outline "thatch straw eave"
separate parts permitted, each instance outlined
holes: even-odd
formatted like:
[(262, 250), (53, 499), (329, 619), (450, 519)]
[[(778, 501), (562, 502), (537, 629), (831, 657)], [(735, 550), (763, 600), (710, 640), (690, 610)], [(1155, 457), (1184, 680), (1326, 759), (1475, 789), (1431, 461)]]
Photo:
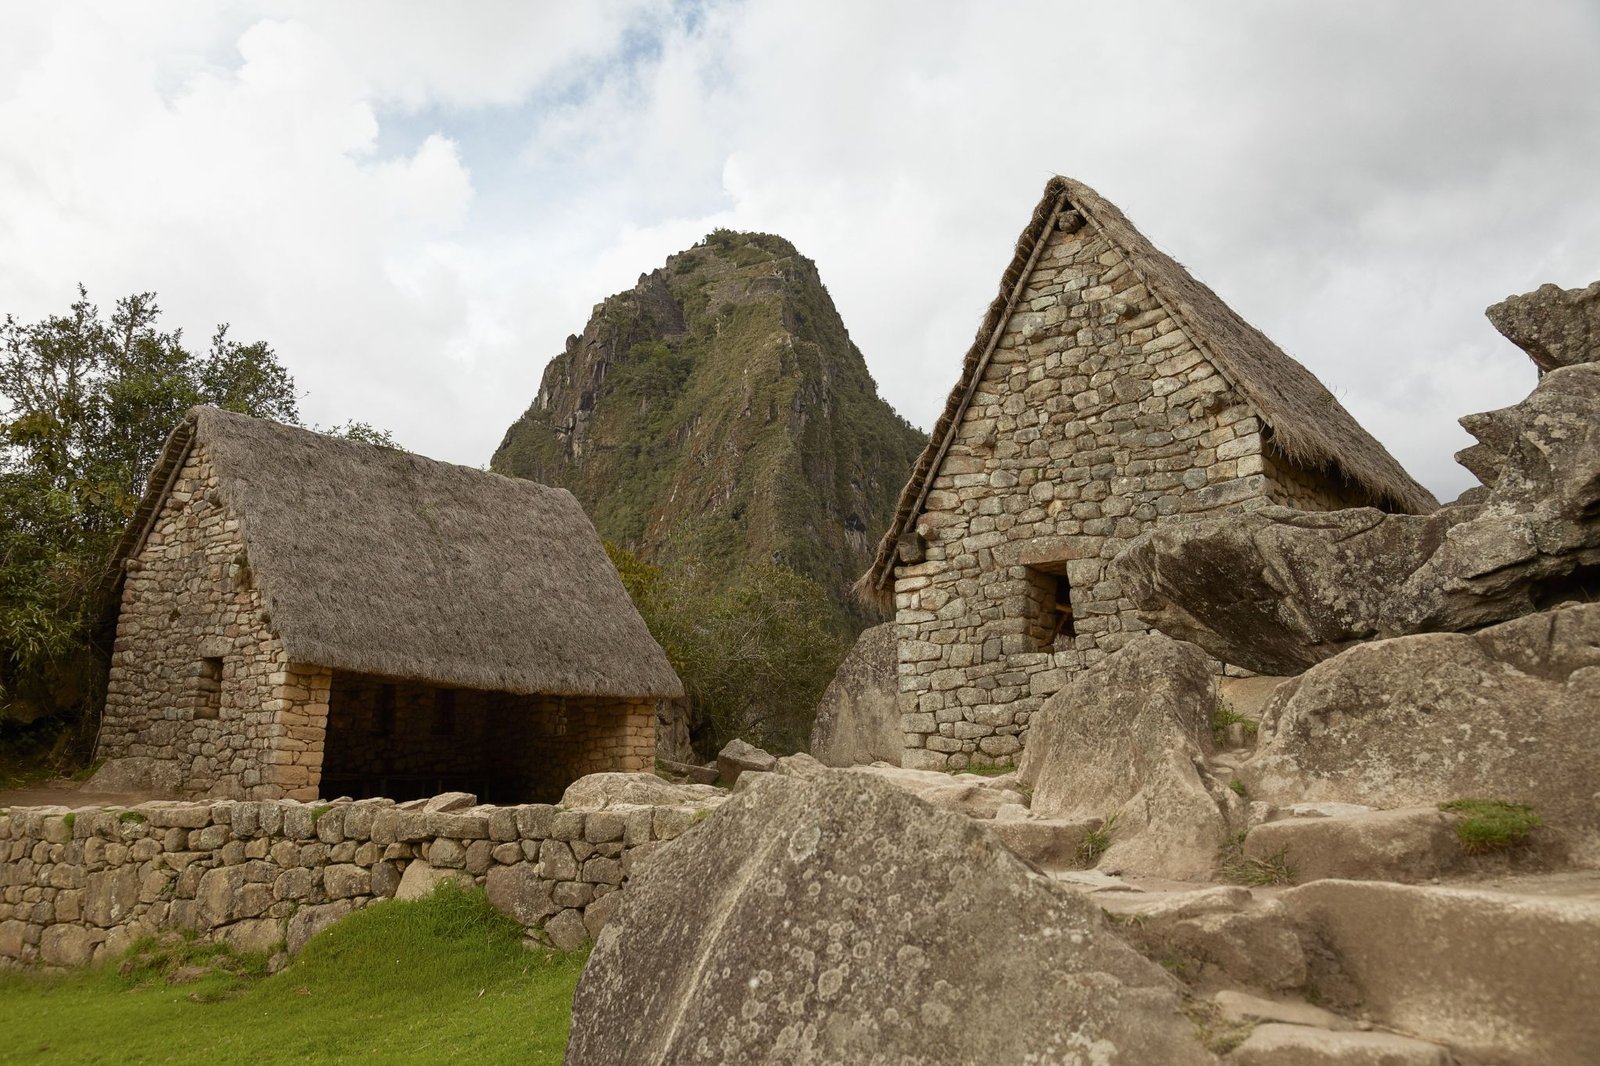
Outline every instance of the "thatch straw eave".
[(513, 693), (648, 699), (682, 696), (682, 685), (635, 609), (586, 514), (567, 491), (210, 408), (196, 408), (170, 438), (118, 556), (136, 554), (189, 450), (202, 448), (218, 478), (222, 503), (238, 518), (250, 568), (275, 632), (292, 662), (406, 681)]
[(1431, 493), (1412, 478), (1392, 455), (1356, 421), (1314, 375), (1231, 309), (1216, 294), (1141, 234), (1117, 207), (1080, 182), (1059, 175), (1047, 182), (1043, 195), (1019, 237), (999, 288), (963, 361), (962, 372), (899, 499), (893, 521), (880, 542), (872, 566), (853, 587), (857, 595), (887, 608), (898, 537), (913, 527), (927, 491), (956, 432), (991, 351), (1012, 314), (1038, 253), (1060, 214), (1075, 210), (1087, 225), (1106, 238), (1222, 376), (1244, 396), (1264, 424), (1276, 450), (1292, 464), (1362, 494), (1387, 510), (1424, 514), (1440, 506)]

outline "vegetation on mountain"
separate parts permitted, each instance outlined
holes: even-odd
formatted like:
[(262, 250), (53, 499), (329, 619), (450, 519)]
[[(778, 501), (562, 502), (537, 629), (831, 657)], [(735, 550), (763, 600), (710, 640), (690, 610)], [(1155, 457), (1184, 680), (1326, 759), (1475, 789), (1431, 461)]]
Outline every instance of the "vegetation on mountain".
[(537, 399), (506, 435), (491, 464), (499, 472), (568, 487), (583, 503), (604, 538), (685, 581), (716, 586), (735, 583), (752, 566), (779, 567), (822, 588), (827, 625), (847, 637), (867, 622), (847, 593), (888, 521), (898, 492), (925, 438), (882, 401), (813, 264), (779, 236), (719, 230), (597, 307), (587, 326), (546, 368)]
[(676, 565), (668, 570), (645, 563), (624, 549), (606, 545), (628, 591), (686, 688), (690, 721), (699, 725), (701, 747), (715, 751), (734, 738), (744, 738), (770, 751), (786, 754), (806, 748), (816, 705), (848, 646), (847, 640), (826, 624), (832, 608), (818, 584), (777, 565), (757, 564), (743, 569), (729, 582), (712, 580), (692, 566)]

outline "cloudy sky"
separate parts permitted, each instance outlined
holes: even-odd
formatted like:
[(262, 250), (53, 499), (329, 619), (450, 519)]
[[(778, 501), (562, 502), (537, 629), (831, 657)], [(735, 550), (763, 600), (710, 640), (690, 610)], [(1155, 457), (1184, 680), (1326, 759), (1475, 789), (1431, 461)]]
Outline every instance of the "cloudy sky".
[(153, 3), (9, 4), (0, 9), (0, 309), (26, 321), (66, 309), (80, 280), (104, 307), (131, 291), (156, 290), (168, 321), (201, 342), (223, 320), (240, 340), (269, 340), (305, 390), (302, 411), (313, 422), (373, 421), (422, 453), (480, 466), (534, 394), (542, 367), (599, 301), (717, 226), (780, 232), (815, 260), (886, 398), (915, 424), (930, 425), (1044, 181), (1056, 171), (1085, 180), (1321, 378), (1418, 477), (1447, 499), (1472, 481), (1449, 457), (1466, 442), (1455, 417), (1517, 401), (1533, 384), (1531, 365), (1481, 318), (1485, 305), (1550, 280), (1570, 288), (1600, 278), (1600, 5), (1593, 0), (1141, 2), (759, 2)]

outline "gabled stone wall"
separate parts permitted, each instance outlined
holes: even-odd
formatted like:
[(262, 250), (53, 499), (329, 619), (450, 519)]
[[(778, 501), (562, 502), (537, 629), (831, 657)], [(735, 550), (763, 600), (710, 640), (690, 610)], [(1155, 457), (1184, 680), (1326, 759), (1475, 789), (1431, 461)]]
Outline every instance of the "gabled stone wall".
[(221, 500), (219, 484), (202, 445), (196, 445), (183, 463), (144, 545), (128, 560), (98, 753), (103, 758), (140, 760), (155, 787), (198, 795), (314, 798), (319, 775), (330, 672), (292, 665), (268, 627), (265, 607), (252, 576), (238, 517)]
[[(1014, 762), (1024, 743), (1032, 713), (1078, 669), (1117, 649), (1143, 627), (1104, 568), (1127, 542), (1157, 522), (1293, 500), (1305, 507), (1314, 495), (1306, 486), (1278, 487), (1268, 465), (1260, 420), (1140, 281), (1119, 252), (1089, 224), (1074, 233), (1053, 232), (987, 367), (914, 527), (926, 538), (926, 560), (894, 570), (904, 766), (939, 770)], [(1064, 576), (1070, 588), (1073, 632), (1043, 645), (1038, 615), (1049, 590), (1040, 575)]]

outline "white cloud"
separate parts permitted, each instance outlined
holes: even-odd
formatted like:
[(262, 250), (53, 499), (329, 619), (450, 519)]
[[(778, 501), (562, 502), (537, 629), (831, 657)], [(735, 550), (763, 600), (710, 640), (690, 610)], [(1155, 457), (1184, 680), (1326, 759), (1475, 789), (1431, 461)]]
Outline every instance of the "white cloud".
[(239, 336), (272, 340), (309, 393), (307, 414), (326, 422), (354, 416), (392, 427), (413, 448), (479, 464), (532, 396), (543, 364), (599, 301), (719, 224), (781, 232), (816, 262), (886, 396), (914, 422), (931, 423), (1043, 180), (1059, 170), (1089, 181), (1232, 304), (1315, 370), (1420, 477), (1448, 496), (1469, 481), (1448, 459), (1463, 442), (1455, 417), (1517, 400), (1532, 381), (1526, 362), (1480, 319), (1484, 304), (1551, 279), (1570, 286), (1600, 277), (1600, 15), (1580, 0), (1525, 5), (1514, 19), (1485, 2), (1102, 5), (824, 2), (685, 5), (658, 0), (627, 5), (125, 5), (8, 11), (0, 38), (0, 239), (12, 253), (0, 266), (5, 308), (28, 317), (63, 307), (80, 277), (101, 299), (152, 287), (193, 330), (230, 318)]

